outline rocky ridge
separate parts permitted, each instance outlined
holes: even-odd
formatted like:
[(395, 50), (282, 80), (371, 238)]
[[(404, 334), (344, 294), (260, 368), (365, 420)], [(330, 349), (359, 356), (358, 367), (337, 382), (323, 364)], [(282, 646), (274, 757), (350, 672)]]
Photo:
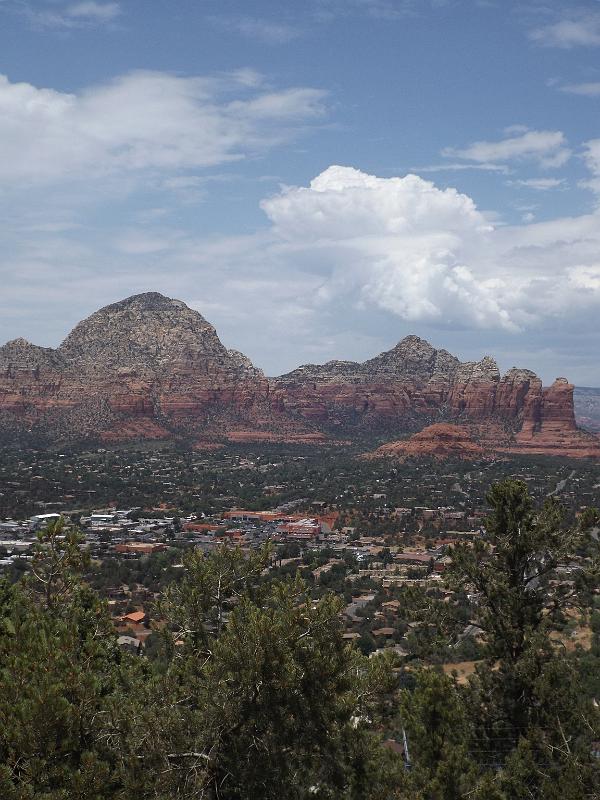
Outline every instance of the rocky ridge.
[(495, 434), (495, 448), (517, 452), (600, 456), (599, 440), (576, 429), (572, 385), (562, 378), (546, 389), (533, 371), (513, 368), (502, 377), (492, 357), (467, 363), (415, 336), (407, 336), (392, 349), (364, 362), (332, 361), (322, 365), (306, 365), (278, 378), (269, 379), (241, 353), (225, 348), (212, 325), (183, 302), (147, 292), (104, 307), (78, 324), (57, 349), (41, 348), (19, 338), (0, 347), (0, 432), (24, 430), (52, 441), (89, 438), (114, 442), (130, 438), (183, 437), (207, 444), (229, 441), (300, 441), (312, 443), (361, 435), (388, 434), (391, 438), (441, 421), (463, 424), (495, 423), (485, 426)]

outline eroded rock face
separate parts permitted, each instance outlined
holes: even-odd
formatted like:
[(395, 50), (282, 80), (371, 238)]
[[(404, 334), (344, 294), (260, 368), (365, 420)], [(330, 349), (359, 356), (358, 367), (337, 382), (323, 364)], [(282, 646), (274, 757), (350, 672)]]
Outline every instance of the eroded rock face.
[(211, 415), (219, 415), (225, 408), (230, 415), (245, 418), (256, 402), (266, 401), (269, 386), (263, 375), (243, 355), (223, 347), (214, 328), (203, 317), (180, 301), (167, 298), (157, 293), (146, 293), (105, 307), (77, 325), (57, 350), (38, 348), (20, 339), (0, 347), (0, 410), (10, 411), (27, 425), (68, 434), (69, 426), (74, 437), (97, 434), (106, 439), (128, 438), (136, 432), (151, 437), (159, 432), (171, 435), (171, 428), (193, 429), (204, 426)]
[(573, 399), (574, 386), (564, 378), (557, 378), (550, 387), (541, 388), (536, 386), (536, 392), (532, 393), (525, 409), (523, 424), (515, 437), (512, 452), (552, 455), (574, 457), (600, 457), (600, 439), (578, 429), (576, 424)]
[(0, 347), (0, 411), (5, 427), (13, 417), (26, 429), (50, 408), (64, 407), (66, 401), (60, 397), (65, 366), (60, 354), (52, 349), (38, 347), (23, 339), (16, 339)]
[(445, 350), (436, 350), (427, 342), (415, 336), (408, 336), (391, 350), (362, 363), (333, 361), (323, 365), (306, 365), (272, 381), (272, 401), (274, 406), (319, 422), (336, 426), (360, 422), (369, 427), (376, 427), (382, 423), (421, 426), (427, 418), (433, 419), (441, 414), (484, 416), (494, 412), (496, 390), (500, 377), (496, 363), (488, 356), (480, 362), (462, 363)]
[(445, 350), (437, 350), (421, 338), (409, 335), (390, 350), (364, 362), (332, 361), (322, 365), (306, 365), (278, 378), (268, 379), (241, 353), (225, 348), (212, 325), (182, 302), (148, 292), (107, 306), (79, 323), (56, 350), (37, 347), (20, 338), (0, 347), (0, 430), (21, 429), (44, 435), (51, 440), (96, 437), (110, 442), (130, 438), (184, 436), (196, 441), (303, 441), (308, 443), (372, 432), (395, 434), (417, 430), (436, 422), (460, 424), (487, 421), (487, 431), (498, 431), (498, 447), (513, 447), (517, 452), (589, 454), (597, 447), (597, 440), (577, 430), (573, 410), (573, 387), (563, 378), (547, 389), (533, 372), (514, 368), (501, 377), (496, 363), (489, 355), (478, 362), (462, 363)]
[(499, 383), (496, 398), (496, 403), (498, 407), (503, 409), (503, 415), (509, 418), (516, 419), (521, 415), (527, 420), (530, 412), (526, 410), (533, 404), (535, 406), (542, 389), (542, 383), (535, 373), (529, 370), (512, 368), (502, 378)]
[(502, 378), (494, 358), (487, 356), (480, 361), (463, 363), (444, 350), (436, 350), (417, 336), (408, 336), (390, 351), (363, 363), (331, 361), (324, 365), (306, 365), (273, 381), (271, 397), (277, 408), (314, 420), (323, 425), (340, 426), (351, 423), (377, 428), (383, 424), (402, 426), (403, 430), (419, 429), (429, 422), (439, 420), (482, 419), (499, 416), (516, 430), (520, 428), (527, 405), (532, 403), (530, 395), (537, 397), (541, 390), (541, 382), (534, 373), (527, 370), (512, 369)]

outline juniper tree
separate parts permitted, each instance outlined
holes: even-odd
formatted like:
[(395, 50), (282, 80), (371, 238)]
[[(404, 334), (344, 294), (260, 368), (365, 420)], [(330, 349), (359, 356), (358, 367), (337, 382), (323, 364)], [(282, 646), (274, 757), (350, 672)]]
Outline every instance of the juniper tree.
[(83, 586), (72, 586), (70, 596), (59, 608), (38, 602), (18, 584), (10, 586), (0, 586), (0, 796), (5, 800), (102, 800), (119, 797), (122, 784), (118, 752), (111, 746), (111, 732), (118, 727), (123, 694), (128, 683), (129, 661), (117, 647), (113, 629), (105, 607), (94, 593)]
[[(537, 510), (524, 482), (508, 480), (494, 486), (487, 497), (493, 511), (486, 523), (486, 536), (469, 547), (465, 545), (454, 548), (450, 582), (455, 587), (468, 588), (474, 598), (472, 623), (480, 628), (484, 641), (486, 658), (473, 679), (469, 706), (474, 725), (473, 754), (482, 764), (494, 768), (506, 766), (501, 781), (513, 775), (513, 784), (507, 784), (508, 796), (515, 796), (520, 759), (527, 762), (528, 790), (544, 797), (570, 774), (568, 785), (573, 797), (585, 797), (598, 774), (591, 756), (591, 741), (600, 734), (598, 709), (577, 688), (577, 663), (566, 655), (558, 634), (567, 614), (580, 608), (577, 582), (567, 580), (561, 572), (588, 538), (597, 514), (588, 511), (575, 525), (567, 526), (561, 506), (551, 497)], [(577, 567), (585, 572), (583, 563)]]
[(270, 554), (266, 551), (247, 560), (240, 550), (224, 548), (207, 557), (194, 552), (187, 559), (184, 579), (170, 590), (161, 607), (167, 622), (164, 635), (172, 640), (170, 664), (162, 679), (163, 707), (162, 727), (165, 786), (178, 796), (250, 800), (254, 798), (338, 798), (401, 797), (402, 762), (382, 747), (378, 726), (392, 693), (393, 676), (386, 660), (366, 659), (342, 641), (340, 626), (341, 601), (329, 593), (314, 603), (302, 580), (267, 582), (261, 577)]

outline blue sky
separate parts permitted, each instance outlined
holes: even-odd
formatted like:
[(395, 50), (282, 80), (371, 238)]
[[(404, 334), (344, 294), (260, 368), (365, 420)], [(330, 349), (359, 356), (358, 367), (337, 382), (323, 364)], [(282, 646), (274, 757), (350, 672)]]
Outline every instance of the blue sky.
[(0, 279), (0, 341), (22, 336), (43, 345), (56, 346), (74, 323), (102, 305), (139, 291), (158, 290), (187, 302), (215, 324), (225, 344), (244, 351), (271, 375), (305, 362), (369, 357), (413, 332), (468, 359), (494, 354), (504, 370), (516, 364), (537, 370), (546, 381), (563, 374), (581, 385), (600, 385), (600, 113), (600, 2), (495, 2), (491, 0), (219, 0), (82, 0), (0, 0)]

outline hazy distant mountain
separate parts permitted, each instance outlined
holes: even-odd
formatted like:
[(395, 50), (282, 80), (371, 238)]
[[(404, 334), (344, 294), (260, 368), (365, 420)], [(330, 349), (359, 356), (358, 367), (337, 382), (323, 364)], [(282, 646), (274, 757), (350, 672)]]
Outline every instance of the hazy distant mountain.
[(589, 430), (600, 432), (600, 388), (576, 387), (574, 393), (574, 404), (576, 417), (579, 424)]

